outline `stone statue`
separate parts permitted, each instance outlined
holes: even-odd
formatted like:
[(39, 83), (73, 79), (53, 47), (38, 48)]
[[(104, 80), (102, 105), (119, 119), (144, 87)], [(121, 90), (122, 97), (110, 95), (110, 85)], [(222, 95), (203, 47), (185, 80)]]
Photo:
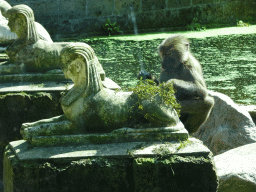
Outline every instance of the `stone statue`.
[(10, 46), (8, 46), (6, 51), (9, 58), (11, 64), (24, 64), (25, 71), (40, 72), (44, 72), (51, 69), (59, 68), (60, 63), (59, 62), (59, 53), (61, 49), (67, 43), (55, 43), (49, 42), (41, 38), (40, 37), (35, 24), (34, 18), (34, 14), (31, 8), (25, 5), (17, 5), (6, 11), (9, 19), (8, 26), (10, 27), (11, 31), (17, 34), (18, 39), (13, 42)]
[(0, 44), (7, 44), (7, 45), (11, 43), (16, 39), (17, 39), (17, 35), (14, 33), (10, 31), (10, 29), (7, 24), (8, 24), (8, 20), (3, 16), (2, 15), (0, 11)]
[(12, 42), (16, 39), (17, 39), (17, 35), (15, 33), (11, 32), (8, 26), (7, 14), (6, 14), (9, 8), (10, 10), (11, 6), (11, 5), (5, 1), (4, 0), (0, 0), (0, 43), (3, 44), (8, 44)]
[[(16, 38), (17, 40), (17, 35), (11, 31), (7, 24), (8, 22), (7, 18), (9, 17), (7, 13), (9, 9), (11, 9), (12, 8), (10, 4), (3, 0), (0, 0), (0, 8), (2, 15), (2, 17), (0, 14), (0, 32), (1, 30), (0, 43), (13, 42)], [(35, 27), (37, 28), (38, 34), (40, 38), (41, 39), (51, 43), (53, 42), (49, 34), (43, 26), (39, 23), (35, 21)]]
[[(150, 127), (149, 125), (160, 127), (166, 127), (176, 125), (179, 121), (176, 111), (171, 107), (164, 104), (157, 99), (156, 101), (144, 100), (142, 102), (143, 110), (139, 111), (137, 105), (138, 97), (132, 92), (115, 91), (103, 87), (102, 82), (97, 68), (98, 60), (92, 48), (88, 45), (84, 43), (71, 43), (63, 48), (61, 52), (62, 68), (66, 78), (71, 79), (74, 83), (73, 88), (63, 96), (60, 100), (64, 115), (45, 120), (41, 120), (33, 123), (24, 123), (22, 126), (21, 133), (24, 139), (29, 139), (40, 136), (57, 135), (65, 135), (77, 133), (108, 133), (119, 128), (128, 127), (135, 128), (146, 128)], [(146, 113), (149, 118), (146, 121), (145, 117)]]
[(7, 47), (6, 52), (9, 58), (9, 61), (1, 64), (0, 67), (0, 75), (9, 74), (29, 72), (44, 72), (48, 71), (52, 69), (56, 69), (60, 68), (61, 64), (60, 56), (60, 52), (63, 47), (70, 42), (53, 43), (52, 41), (47, 41), (39, 35), (34, 18), (34, 14), (32, 9), (26, 5), (17, 5), (9, 9), (6, 14), (8, 15), (9, 20), (8, 25), (11, 31), (17, 34), (17, 39), (12, 44)]
[[(18, 38), (10, 45), (8, 46), (6, 51), (10, 61), (0, 63), (0, 75), (21, 74), (27, 72), (36, 72), (43, 73), (53, 69), (60, 69), (63, 64), (60, 57), (60, 53), (63, 48), (71, 42), (61, 42), (53, 43), (49, 35), (45, 29), (39, 23), (35, 22), (34, 18), (34, 14), (32, 9), (26, 5), (17, 5), (12, 7), (4, 1), (0, 0), (0, 8), (3, 12), (5, 16), (9, 18), (8, 26), (9, 26), (12, 32), (16, 33)], [(111, 89), (121, 89), (116, 83), (109, 79), (105, 77), (105, 72), (102, 67), (98, 60), (96, 66), (104, 86)], [(33, 78), (29, 76), (24, 76), (23, 81), (33, 81)], [(56, 73), (61, 76), (60, 80), (63, 74), (61, 70), (55, 70), (51, 73)], [(48, 76), (50, 75), (48, 72)]]

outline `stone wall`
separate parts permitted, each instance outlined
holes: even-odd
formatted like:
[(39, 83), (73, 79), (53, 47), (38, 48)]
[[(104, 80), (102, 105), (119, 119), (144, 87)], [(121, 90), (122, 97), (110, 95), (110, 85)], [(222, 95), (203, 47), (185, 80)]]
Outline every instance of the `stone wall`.
[(0, 114), (0, 184), (1, 184), (2, 175), (3, 171), (3, 154), (5, 146), (11, 141), (18, 140), (22, 138), (20, 132), (21, 124), (27, 122), (33, 122), (38, 120), (50, 118), (56, 116), (63, 114), (63, 112), (60, 106), (59, 100), (61, 96), (60, 92), (56, 91), (51, 93), (52, 92), (23, 93), (25, 92), (19, 93), (12, 93), (0, 94), (0, 105), (1, 109)]
[(45, 26), (45, 27), (55, 39), (57, 34), (65, 34), (70, 37), (73, 34), (84, 36), (91, 35), (103, 35), (102, 26), (108, 17), (112, 22), (116, 21), (120, 28), (125, 33), (133, 33), (133, 25), (130, 7), (133, 7), (137, 22), (139, 32), (167, 31), (171, 30), (184, 29), (187, 25), (191, 24), (194, 18), (196, 18), (198, 23), (206, 25), (206, 28), (223, 25), (226, 26), (234, 26), (238, 20), (242, 20), (245, 22), (256, 23), (256, 2), (251, 0), (53, 0), (6, 0), (12, 5), (25, 4), (31, 7), (35, 13), (36, 20)]

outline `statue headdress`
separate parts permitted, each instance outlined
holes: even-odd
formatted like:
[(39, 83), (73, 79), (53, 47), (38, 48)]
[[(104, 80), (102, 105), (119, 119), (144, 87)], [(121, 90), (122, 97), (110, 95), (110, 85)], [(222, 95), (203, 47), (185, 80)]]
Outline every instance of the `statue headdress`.
[[(61, 52), (61, 57), (63, 65), (65, 65), (61, 67), (67, 67), (71, 61), (75, 60), (78, 55), (81, 55), (85, 60), (85, 67), (86, 79), (85, 78), (86, 86), (85, 84), (86, 93), (84, 94), (91, 94), (99, 92), (103, 87), (101, 79), (96, 67), (99, 63), (94, 51), (88, 44), (82, 43), (71, 43), (66, 46), (65, 46)], [(67, 99), (69, 98), (65, 97), (67, 98), (62, 100), (64, 105), (68, 105), (73, 102), (74, 98), (71, 98), (69, 102)], [(81, 92), (80, 95), (82, 94)]]
[(39, 39), (39, 35), (36, 28), (35, 23), (34, 13), (33, 11), (29, 6), (21, 4), (22, 5), (18, 5), (14, 6), (10, 9), (9, 9), (7, 13), (9, 16), (14, 13), (15, 14), (21, 14), (26, 18), (27, 26), (27, 43), (30, 44), (37, 42)]

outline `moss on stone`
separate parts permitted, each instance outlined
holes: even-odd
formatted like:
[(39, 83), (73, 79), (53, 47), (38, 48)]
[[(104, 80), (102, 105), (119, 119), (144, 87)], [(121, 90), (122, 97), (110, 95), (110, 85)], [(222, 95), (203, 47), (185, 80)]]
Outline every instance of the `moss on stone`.
[(169, 148), (173, 145), (170, 143), (165, 143), (165, 144), (158, 146), (160, 147), (155, 147), (152, 152), (154, 152), (156, 155), (161, 157), (169, 155), (174, 153), (176, 151), (172, 150), (174, 151), (170, 150), (173, 148)]
[[(215, 171), (210, 159), (201, 157), (185, 156), (181, 156), (175, 155), (167, 157), (162, 158), (157, 157), (153, 158), (140, 158), (134, 159), (134, 163), (133, 170), (134, 168), (135, 191), (164, 191), (187, 192), (193, 185), (193, 191), (216, 191), (216, 184), (214, 187), (210, 182), (216, 179)], [(202, 182), (209, 183), (209, 184), (206, 188), (202, 188)], [(209, 172), (210, 169), (213, 172)]]
[(192, 143), (193, 142), (188, 139), (184, 141), (180, 141), (180, 144), (178, 148), (177, 147), (178, 150), (184, 148), (188, 145)]
[[(69, 192), (70, 190), (75, 191), (99, 191), (103, 192), (124, 191), (133, 191), (128, 188), (132, 187), (128, 185), (127, 166), (130, 164), (128, 159), (116, 159), (94, 158), (82, 159), (75, 161), (50, 162), (42, 162), (38, 161), (30, 162), (20, 162), (11, 151), (7, 149), (5, 153), (6, 156), (5, 161), (7, 169), (4, 172), (5, 176), (11, 180), (5, 179), (6, 189), (14, 191), (19, 190), (30, 192), (35, 191), (39, 192), (48, 191), (56, 191)], [(12, 185), (14, 181), (16, 185)]]
[(9, 96), (20, 96), (24, 98), (24, 97), (28, 97), (29, 99), (34, 98), (43, 97), (47, 97), (52, 100), (52, 96), (50, 93), (44, 92), (27, 93), (25, 93), (27, 92), (19, 92), (15, 93), (1, 93), (0, 95), (0, 99), (4, 99)]

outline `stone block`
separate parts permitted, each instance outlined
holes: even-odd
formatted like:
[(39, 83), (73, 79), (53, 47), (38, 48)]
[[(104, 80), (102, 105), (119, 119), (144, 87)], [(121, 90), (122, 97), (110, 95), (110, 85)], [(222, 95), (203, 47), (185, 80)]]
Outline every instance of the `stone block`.
[(131, 12), (130, 7), (134, 7), (133, 8), (135, 12), (136, 13), (140, 11), (140, 1), (136, 0), (125, 0), (127, 1), (119, 0), (115, 0), (115, 13), (118, 14), (124, 14), (129, 13)]
[(173, 8), (178, 8), (191, 6), (191, 0), (167, 0), (167, 7), (168, 9)]
[(166, 5), (165, 4), (165, 0), (142, 0), (142, 10), (144, 11), (148, 11), (161, 10), (165, 9)]
[(200, 19), (201, 13), (200, 7), (186, 7), (188, 8), (183, 8), (179, 9), (179, 13), (176, 18), (175, 21), (174, 19), (172, 25), (175, 26), (179, 27), (186, 26), (189, 24), (191, 24), (194, 18), (197, 17), (199, 19)]
[[(216, 0), (192, 0), (192, 4), (194, 6), (194, 5), (200, 5), (200, 4), (209, 4), (209, 3), (215, 3), (216, 2)], [(218, 0), (217, 1), (218, 1)]]
[[(143, 12), (139, 13), (137, 17), (137, 24), (139, 29), (147, 29), (160, 28), (165, 27), (167, 22), (166, 21), (170, 18), (166, 18), (166, 12), (163, 10), (157, 10), (159, 11)], [(156, 19), (158, 20), (156, 23)]]
[(28, 141), (23, 140), (11, 142), (6, 148), (4, 160), (4, 190), (10, 192), (24, 191), (28, 192), (33, 191), (42, 192), (55, 191), (53, 192), (74, 191), (123, 191), (175, 191), (180, 192), (195, 191), (214, 192), (217, 190), (218, 182), (212, 160), (211, 152), (197, 139), (191, 138), (184, 142), (135, 142), (108, 144), (86, 145), (61, 146), (57, 147), (31, 147)]
[[(4, 148), (8, 143), (10, 141), (21, 139), (20, 129), (22, 123), (30, 122), (55, 116), (63, 114), (62, 110), (59, 104), (59, 100), (61, 96), (60, 92), (65, 91), (65, 85), (61, 88), (57, 86), (58, 87), (52, 87), (52, 91), (48, 86), (48, 92), (46, 86), (50, 84), (45, 84), (45, 87), (38, 87), (35, 85), (31, 85), (21, 86), (21, 83), (17, 83), (16, 86), (9, 84), (5, 84), (1, 83), (0, 88), (0, 105), (1, 109), (0, 116), (0, 153), (0, 180), (2, 179), (3, 161)], [(39, 91), (37, 93), (33, 93), (33, 89)], [(35, 88), (39, 88), (38, 90)]]
[(223, 4), (224, 16), (228, 18), (234, 18), (234, 21), (241, 20), (245, 22), (251, 21), (255, 16), (255, 10), (256, 2), (254, 1), (246, 0), (244, 1), (228, 1), (224, 3)]
[(88, 13), (89, 16), (92, 17), (107, 16), (111, 16), (113, 13), (114, 9), (114, 5), (115, 1), (113, 0), (98, 0), (96, 1), (88, 1), (87, 7)]
[[(82, 134), (63, 135), (49, 136), (33, 136), (33, 131), (27, 133), (26, 137), (30, 138), (30, 142), (32, 146), (37, 147), (44, 147), (61, 145), (93, 144), (115, 143), (119, 143), (135, 141), (140, 142), (142, 141), (151, 142), (156, 140), (167, 141), (171, 140), (176, 141), (184, 141), (188, 139), (188, 133), (181, 122), (175, 126), (169, 127), (162, 127), (142, 129), (123, 128), (117, 129), (109, 133), (104, 133)], [(31, 137), (27, 135), (31, 133)], [(24, 138), (24, 132), (23, 135)]]
[[(133, 165), (135, 185), (135, 191), (175, 191), (179, 192), (194, 191), (194, 192), (198, 191), (216, 191), (216, 186), (212, 185), (212, 181), (216, 180), (216, 176), (208, 171), (213, 168), (209, 165), (209, 160), (201, 157), (177, 156), (171, 156), (173, 157), (163, 159), (153, 158), (137, 158), (133, 161)], [(201, 178), (198, 177), (199, 174)]]

